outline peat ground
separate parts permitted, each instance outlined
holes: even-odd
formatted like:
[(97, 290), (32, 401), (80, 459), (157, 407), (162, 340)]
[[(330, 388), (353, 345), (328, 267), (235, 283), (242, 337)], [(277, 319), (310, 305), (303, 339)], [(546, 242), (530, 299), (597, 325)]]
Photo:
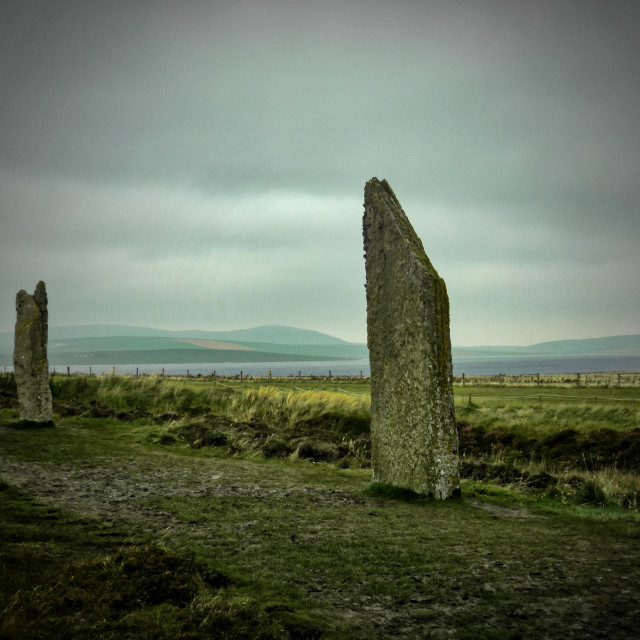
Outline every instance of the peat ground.
[(639, 423), (631, 389), (606, 389), (606, 398), (575, 397), (586, 390), (562, 390), (549, 402), (521, 397), (518, 388), (477, 388), (457, 405), (463, 462), (463, 499), (443, 503), (370, 483), (367, 386), (356, 383), (340, 390), (246, 387), (191, 382), (105, 378), (68, 378), (52, 382), (56, 427), (32, 428), (19, 422), (13, 379), (2, 377), (0, 391), (0, 639), (53, 638), (207, 639), (217, 638), (636, 638), (640, 615)]
[(369, 491), (370, 471), (299, 459), (244, 457), (220, 447), (191, 448), (185, 440), (160, 445), (159, 427), (144, 420), (78, 417), (57, 418), (54, 428), (28, 429), (17, 427), (15, 410), (0, 410), (0, 451), (2, 522), (0, 529), (1, 638), (636, 638), (640, 615), (640, 524), (637, 514), (585, 507), (581, 516), (543, 511), (544, 502), (509, 500), (473, 481), (463, 483), (463, 499), (443, 503), (425, 499), (400, 501)]

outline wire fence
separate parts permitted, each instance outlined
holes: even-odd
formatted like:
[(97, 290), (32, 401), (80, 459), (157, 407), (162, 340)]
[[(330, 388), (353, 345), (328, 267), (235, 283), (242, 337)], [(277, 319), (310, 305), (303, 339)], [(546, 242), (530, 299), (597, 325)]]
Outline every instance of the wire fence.
[(510, 375), (504, 374), (477, 376), (467, 376), (463, 374), (453, 378), (454, 383), (463, 387), (484, 386), (489, 385), (493, 386), (540, 387), (556, 386), (569, 387), (600, 387), (604, 388), (617, 387), (640, 387), (640, 372), (593, 372), (579, 373), (558, 373), (546, 374), (534, 373)]
[[(546, 387), (605, 388), (640, 387), (640, 372), (593, 372), (583, 373), (525, 374), (468, 375), (453, 376), (453, 385), (465, 388), (481, 386), (538, 388)], [(188, 368), (181, 372), (174, 369), (165, 373), (165, 369), (151, 372), (137, 368), (128, 367), (129, 371), (123, 371), (114, 365), (110, 370), (94, 371), (91, 367), (73, 371), (71, 367), (59, 371), (54, 367), (49, 370), (52, 375), (121, 375), (135, 377), (183, 378), (214, 382), (222, 380), (241, 383), (312, 382), (370, 383), (370, 377), (361, 371), (356, 375), (335, 375), (330, 369), (325, 373), (304, 373), (299, 369), (298, 375), (276, 376), (269, 373), (265, 375), (251, 375), (239, 369), (237, 374), (219, 375), (215, 370), (208, 374), (198, 373), (193, 375)]]
[(640, 402), (640, 398), (632, 397), (622, 397), (591, 395), (562, 395), (544, 394), (522, 395), (486, 395), (476, 396), (459, 394), (454, 396), (454, 400), (458, 401), (462, 404), (469, 404), (479, 401), (507, 401), (522, 400), (536, 402), (540, 404), (544, 401), (572, 401), (576, 400), (585, 403), (592, 403), (596, 404), (610, 402), (614, 403), (623, 402), (629, 402), (633, 403)]
[[(150, 365), (98, 366), (84, 366), (72, 367), (70, 365), (62, 368), (50, 367), (50, 375), (118, 375), (136, 377), (158, 376), (162, 378), (179, 378), (196, 379), (204, 381), (238, 381), (242, 383), (254, 382), (258, 383), (282, 381), (291, 382), (319, 382), (370, 383), (370, 377), (362, 370), (354, 375), (336, 375), (330, 368), (325, 372), (318, 372), (317, 368), (311, 373), (298, 370), (298, 375), (272, 375), (271, 371), (265, 375), (257, 375), (238, 369), (237, 373), (219, 375), (215, 369), (209, 373), (198, 372), (194, 374), (186, 367), (182, 372), (173, 367), (166, 372), (164, 368), (152, 371)], [(640, 387), (640, 372), (578, 372), (574, 373), (537, 373), (478, 375), (468, 375), (464, 373), (453, 377), (453, 386), (470, 387), (481, 386), (518, 387), (530, 388), (545, 387), (570, 387), (583, 388), (596, 387), (605, 388)], [(5, 366), (4, 373), (10, 373), (12, 368)]]
[[(457, 406), (488, 401), (510, 402), (517, 401), (534, 404), (566, 402), (573, 403), (579, 402), (597, 405), (604, 403), (640, 403), (640, 397), (591, 394), (587, 390), (597, 388), (606, 389), (613, 393), (639, 387), (640, 373), (626, 373), (576, 374), (572, 376), (557, 374), (542, 376), (527, 374), (516, 376), (512, 375), (460, 377), (454, 378), (454, 401)], [(248, 376), (241, 373), (232, 376), (202, 375), (191, 376), (188, 369), (184, 374), (165, 375), (164, 371), (151, 374), (137, 371), (121, 374), (114, 366), (109, 374), (102, 372), (99, 376), (112, 375), (128, 378), (156, 378), (191, 383), (196, 382), (240, 392), (267, 386), (280, 393), (334, 392), (362, 398), (370, 398), (370, 377), (332, 376), (330, 371), (326, 376)], [(519, 387), (539, 387), (577, 390), (575, 394), (567, 393), (499, 393), (500, 388), (507, 392)], [(51, 370), (52, 377), (97, 376), (91, 371), (73, 371), (68, 366), (64, 372)], [(0, 376), (14, 376), (9, 370)], [(290, 382), (304, 383), (305, 386), (299, 386)], [(351, 390), (338, 385), (353, 386)]]

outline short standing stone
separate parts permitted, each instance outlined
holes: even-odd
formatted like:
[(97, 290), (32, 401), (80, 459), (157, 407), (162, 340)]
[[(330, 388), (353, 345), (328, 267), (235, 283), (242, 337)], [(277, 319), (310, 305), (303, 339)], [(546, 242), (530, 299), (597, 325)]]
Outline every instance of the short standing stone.
[(15, 327), (14, 360), (14, 373), (17, 386), (21, 420), (39, 423), (51, 422), (52, 415), (52, 399), (49, 384), (48, 362), (47, 355), (48, 323), (47, 298), (45, 283), (40, 280), (32, 296), (22, 289), (16, 296), (17, 321)]
[(422, 244), (387, 181), (373, 178), (365, 185), (363, 229), (365, 256), (367, 308), (367, 331), (371, 371), (371, 428), (373, 479), (444, 499), (459, 494), (458, 436), (455, 424), (452, 385), (452, 366), (449, 327), (449, 304), (445, 284), (429, 261)]

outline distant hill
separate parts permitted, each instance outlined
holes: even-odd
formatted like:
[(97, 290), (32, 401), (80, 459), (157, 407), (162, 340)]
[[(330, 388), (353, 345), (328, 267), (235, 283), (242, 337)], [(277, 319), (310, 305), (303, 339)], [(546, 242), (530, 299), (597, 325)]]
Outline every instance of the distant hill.
[[(62, 367), (80, 365), (144, 365), (148, 364), (215, 363), (225, 364), (230, 363), (257, 362), (272, 363), (283, 362), (348, 360), (338, 356), (326, 357), (304, 354), (289, 354), (270, 352), (204, 349), (176, 349), (110, 351), (85, 353), (57, 353), (49, 354), (49, 365)], [(2, 361), (0, 355), (0, 365)]]
[(345, 345), (349, 343), (339, 338), (313, 330), (301, 329), (293, 327), (276, 325), (269, 325), (247, 329), (209, 332), (197, 331), (187, 331), (179, 332), (179, 337), (194, 337), (241, 342), (250, 342), (276, 344), (311, 345), (334, 345), (338, 344)]
[[(78, 325), (74, 326), (49, 326), (49, 342), (73, 339), (98, 338), (134, 337), (147, 338), (186, 338), (220, 340), (277, 344), (307, 344), (311, 345), (352, 344), (336, 337), (317, 331), (278, 325), (268, 325), (246, 329), (223, 331), (182, 330), (178, 331), (166, 330), (144, 327), (121, 325)], [(13, 348), (13, 331), (0, 333), (0, 349), (3, 353), (7, 347)]]
[[(316, 360), (320, 361), (366, 359), (368, 354), (366, 345), (353, 343), (316, 331), (273, 325), (233, 331), (171, 331), (121, 325), (85, 325), (85, 326), (49, 327), (48, 357), (51, 366), (109, 364), (140, 364), (196, 362), (280, 362), (302, 360)], [(0, 334), (0, 366), (12, 365), (13, 332)]]
[(640, 334), (615, 336), (601, 338), (566, 340), (546, 342), (535, 344), (522, 349), (522, 353), (533, 354), (583, 355), (635, 355), (640, 354)]
[(525, 355), (532, 356), (536, 355), (583, 356), (608, 355), (640, 355), (640, 333), (631, 335), (614, 336), (599, 338), (552, 341), (533, 344), (528, 346), (496, 347), (479, 346), (475, 347), (454, 347), (453, 351), (455, 356), (494, 356)]
[[(350, 343), (336, 337), (316, 331), (276, 325), (226, 331), (204, 331), (198, 330), (176, 331), (121, 325), (82, 325), (82, 326), (49, 327), (49, 360), (52, 365), (60, 366), (68, 364), (138, 364), (195, 362), (274, 362), (300, 360), (356, 360), (369, 358), (366, 344)], [(545, 356), (640, 355), (640, 334), (630, 335), (588, 339), (552, 341), (525, 346), (505, 347), (453, 347), (453, 357)], [(0, 333), (0, 366), (12, 366), (13, 332)]]
[(70, 339), (76, 338), (113, 337), (172, 337), (176, 332), (172, 331), (145, 327), (122, 325), (85, 325), (53, 326), (49, 325), (49, 340)]

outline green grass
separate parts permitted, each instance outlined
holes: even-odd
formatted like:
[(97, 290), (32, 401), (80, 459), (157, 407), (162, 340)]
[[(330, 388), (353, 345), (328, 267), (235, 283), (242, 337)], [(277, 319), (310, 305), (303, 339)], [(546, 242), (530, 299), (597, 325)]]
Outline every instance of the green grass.
[(165, 380), (158, 378), (125, 378), (114, 376), (95, 377), (55, 377), (52, 383), (52, 391), (54, 398), (61, 402), (90, 402), (117, 411), (142, 411), (158, 414), (167, 412), (192, 413), (205, 410), (237, 420), (260, 416), (265, 419), (294, 421), (316, 417), (322, 413), (331, 412), (347, 415), (368, 415), (368, 397), (361, 394), (359, 386), (349, 388), (349, 392), (332, 392), (330, 388), (319, 388), (315, 384), (311, 390), (291, 385), (283, 389), (278, 385), (244, 385), (227, 382), (220, 384), (178, 380)]
[(539, 406), (535, 404), (522, 404), (512, 401), (508, 404), (489, 404), (479, 405), (474, 398), (471, 405), (467, 403), (456, 405), (456, 417), (460, 421), (482, 427), (488, 430), (498, 429), (519, 434), (519, 436), (541, 438), (568, 428), (585, 432), (606, 428), (623, 431), (640, 427), (640, 406), (616, 404), (569, 404), (559, 403), (554, 406)]
[[(313, 418), (328, 413), (368, 418), (370, 386), (364, 383), (342, 381), (338, 384), (322, 384), (312, 381), (283, 381), (270, 384), (184, 380), (164, 380), (152, 377), (137, 379), (112, 376), (96, 377), (56, 377), (52, 385), (54, 397), (60, 400), (77, 402), (87, 398), (116, 411), (144, 411), (152, 413), (210, 411), (234, 420), (244, 420), (255, 417), (280, 423)], [(632, 388), (599, 389), (596, 398), (592, 389), (540, 389), (540, 393), (523, 395), (521, 388), (486, 386), (467, 391), (460, 387), (455, 387), (456, 413), (459, 420), (484, 427), (516, 431), (530, 437), (541, 437), (565, 428), (584, 430), (607, 428), (622, 430), (640, 427), (640, 395)]]
[(193, 553), (176, 554), (128, 529), (108, 527), (99, 521), (75, 516), (35, 501), (27, 494), (3, 483), (0, 489), (0, 504), (3, 516), (0, 532), (1, 542), (0, 639), (115, 638), (149, 638), (170, 640), (176, 638), (278, 638), (286, 628), (285, 621), (269, 615), (251, 599), (230, 593), (231, 579), (197, 560)]
[[(637, 630), (640, 583), (640, 518), (637, 509), (622, 509), (615, 498), (620, 491), (639, 490), (635, 473), (622, 478), (614, 468), (585, 473), (579, 484), (567, 472), (545, 488), (536, 489), (518, 481), (463, 479), (461, 499), (442, 502), (372, 482), (370, 470), (353, 463), (348, 468), (302, 458), (303, 444), (314, 451), (364, 436), (368, 399), (326, 389), (299, 392), (292, 388), (225, 388), (197, 381), (120, 380), (106, 377), (55, 380), (55, 404), (68, 415), (55, 414), (55, 428), (21, 429), (9, 395), (0, 396), (0, 455), (3, 461), (0, 488), (0, 638), (318, 638), (444, 637), (449, 631), (459, 638), (596, 637), (596, 631), (612, 638), (633, 637)], [(527, 407), (514, 398), (497, 410), (480, 398), (470, 414), (493, 411), (505, 429), (524, 430)], [(547, 468), (503, 452), (488, 463), (537, 473)], [(583, 403), (575, 415), (613, 429), (626, 414), (604, 410), (590, 418)], [(207, 446), (191, 447), (186, 435), (196, 429), (219, 435)], [(284, 455), (265, 456), (265, 445), (276, 440), (301, 445)]]
[[(183, 559), (186, 574), (181, 578), (191, 593), (180, 606), (170, 599), (141, 605), (113, 603), (125, 589), (122, 567), (145, 548), (136, 545), (132, 554), (115, 551), (62, 564), (52, 575), (36, 584), (9, 612), (13, 615), (34, 612), (40, 622), (54, 615), (50, 628), (56, 631), (80, 611), (84, 619), (73, 637), (107, 637), (115, 631), (135, 637), (172, 637), (170, 633), (191, 633), (190, 637), (217, 637), (212, 619), (226, 611), (225, 624), (238, 624), (251, 613), (254, 637), (281, 637), (286, 624), (310, 633), (319, 628), (326, 638), (389, 637), (403, 630), (411, 637), (436, 627), (454, 628), (459, 637), (486, 637), (494, 624), (514, 623), (514, 631), (543, 635), (556, 625), (566, 629), (593, 619), (594, 611), (584, 617), (584, 606), (597, 610), (597, 598), (611, 598), (622, 580), (633, 588), (638, 578), (632, 558), (637, 559), (638, 522), (627, 519), (613, 519), (592, 508), (589, 519), (571, 517), (568, 513), (539, 517), (498, 487), (481, 495), (475, 486), (462, 500), (443, 503), (421, 499), (399, 500), (395, 492), (371, 490), (367, 472), (337, 470), (325, 465), (280, 462), (267, 465), (247, 461), (164, 454), (155, 464), (163, 472), (179, 467), (197, 474), (220, 477), (211, 481), (212, 492), (194, 496), (137, 497), (138, 504), (173, 517), (171, 531), (155, 540), (167, 557)], [(215, 591), (202, 584), (203, 570), (190, 571), (189, 559), (200, 567), (212, 568), (233, 580), (231, 587)], [(58, 426), (60, 440), (95, 437), (96, 431)], [(135, 579), (147, 585), (157, 575), (152, 565)], [(138, 459), (154, 452), (141, 444), (130, 451)], [(482, 499), (499, 510), (490, 512), (475, 505)], [(519, 621), (510, 615), (518, 607), (526, 614)], [(250, 487), (245, 493), (229, 491), (229, 487)], [(64, 603), (66, 598), (76, 597), (74, 608)], [(535, 611), (547, 611), (546, 618), (536, 619)], [(632, 631), (622, 619), (621, 630)], [(489, 614), (499, 622), (486, 623)]]

